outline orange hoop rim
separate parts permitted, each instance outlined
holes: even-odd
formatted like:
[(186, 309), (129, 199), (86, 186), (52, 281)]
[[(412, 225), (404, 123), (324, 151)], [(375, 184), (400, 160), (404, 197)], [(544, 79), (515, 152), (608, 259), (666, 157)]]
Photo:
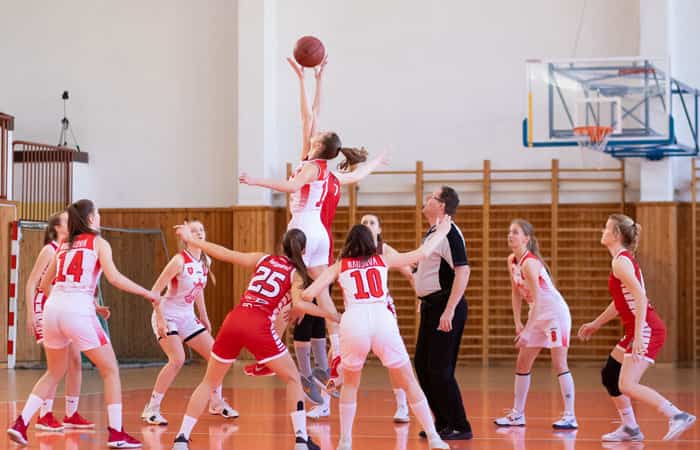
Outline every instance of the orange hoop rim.
[(591, 143), (597, 144), (601, 143), (613, 132), (613, 128), (608, 126), (580, 126), (573, 128), (573, 133), (578, 136), (587, 136), (590, 140)]

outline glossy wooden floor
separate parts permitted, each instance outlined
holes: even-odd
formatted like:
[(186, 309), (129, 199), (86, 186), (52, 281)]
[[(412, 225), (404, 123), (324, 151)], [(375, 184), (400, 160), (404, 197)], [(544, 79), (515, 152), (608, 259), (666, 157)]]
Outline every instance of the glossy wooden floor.
[[(580, 429), (573, 432), (552, 432), (551, 423), (561, 411), (559, 389), (554, 377), (547, 368), (535, 369), (527, 410), (528, 427), (519, 429), (497, 429), (491, 421), (512, 403), (512, 368), (459, 368), (458, 377), (475, 437), (472, 441), (451, 442), (453, 449), (499, 449), (532, 450), (549, 449), (578, 450), (607, 448), (624, 449), (700, 449), (700, 426), (696, 425), (674, 442), (659, 441), (666, 431), (666, 419), (643, 405), (635, 408), (646, 439), (643, 443), (601, 445), (600, 436), (618, 426), (615, 410), (599, 383), (598, 368), (575, 368), (573, 372), (577, 388), (577, 413)], [(241, 367), (236, 365), (225, 381), (225, 394), (232, 406), (240, 411), (241, 418), (228, 421), (216, 416), (204, 416), (193, 431), (191, 450), (245, 449), (270, 450), (291, 449), (291, 427), (286, 409), (280, 400), (284, 398), (283, 387), (273, 378), (250, 378), (242, 374)], [(416, 436), (420, 428), (414, 417), (409, 425), (394, 425), (391, 420), (394, 406), (392, 393), (384, 369), (376, 365), (365, 368), (354, 432), (354, 448), (378, 450), (414, 450), (427, 448), (425, 442)], [(193, 364), (185, 368), (164, 400), (162, 412), (171, 422), (167, 427), (144, 426), (138, 418), (149, 395), (158, 368), (121, 369), (124, 394), (125, 430), (144, 441), (144, 448), (169, 450), (189, 395), (203, 373), (203, 365)], [(80, 412), (98, 425), (95, 432), (44, 433), (32, 430), (29, 435), (31, 449), (51, 450), (106, 449), (106, 418), (99, 375), (93, 370), (85, 370)], [(643, 381), (657, 388), (681, 408), (698, 414), (700, 410), (700, 369), (657, 368), (650, 370)], [(6, 429), (16, 416), (33, 384), (42, 372), (38, 370), (0, 370), (0, 428)], [(334, 402), (331, 419), (309, 422), (309, 432), (324, 450), (335, 450), (339, 431), (337, 406)], [(60, 389), (54, 410), (60, 418), (64, 409)], [(0, 449), (16, 448), (3, 434), (0, 438)]]

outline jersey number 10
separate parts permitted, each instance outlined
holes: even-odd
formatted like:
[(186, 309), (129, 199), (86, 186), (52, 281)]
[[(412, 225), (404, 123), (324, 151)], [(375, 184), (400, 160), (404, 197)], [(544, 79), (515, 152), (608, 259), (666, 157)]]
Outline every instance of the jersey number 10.
[(384, 295), (380, 271), (375, 268), (371, 268), (364, 271), (365, 277), (363, 277), (363, 272), (359, 270), (352, 271), (349, 275), (355, 280), (356, 288), (355, 299), (360, 300), (366, 300), (370, 298), (370, 296), (374, 298), (382, 298)]

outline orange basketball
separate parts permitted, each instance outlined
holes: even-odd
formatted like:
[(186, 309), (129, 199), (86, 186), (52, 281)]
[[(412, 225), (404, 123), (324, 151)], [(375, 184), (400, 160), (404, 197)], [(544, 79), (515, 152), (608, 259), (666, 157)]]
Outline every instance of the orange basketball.
[(314, 67), (320, 64), (325, 56), (325, 48), (322, 42), (317, 38), (313, 36), (302, 36), (296, 43), (293, 54), (296, 61), (303, 67)]

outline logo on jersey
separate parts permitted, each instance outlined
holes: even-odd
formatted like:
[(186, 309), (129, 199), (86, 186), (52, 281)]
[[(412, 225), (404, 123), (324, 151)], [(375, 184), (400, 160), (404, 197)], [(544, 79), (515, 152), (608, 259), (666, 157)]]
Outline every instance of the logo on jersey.
[(191, 275), (194, 273), (194, 269), (191, 267), (187, 267), (188, 274)]
[(189, 294), (185, 295), (185, 300), (188, 304), (194, 302), (204, 289), (205, 285), (200, 279), (199, 281), (195, 282), (193, 288)]

